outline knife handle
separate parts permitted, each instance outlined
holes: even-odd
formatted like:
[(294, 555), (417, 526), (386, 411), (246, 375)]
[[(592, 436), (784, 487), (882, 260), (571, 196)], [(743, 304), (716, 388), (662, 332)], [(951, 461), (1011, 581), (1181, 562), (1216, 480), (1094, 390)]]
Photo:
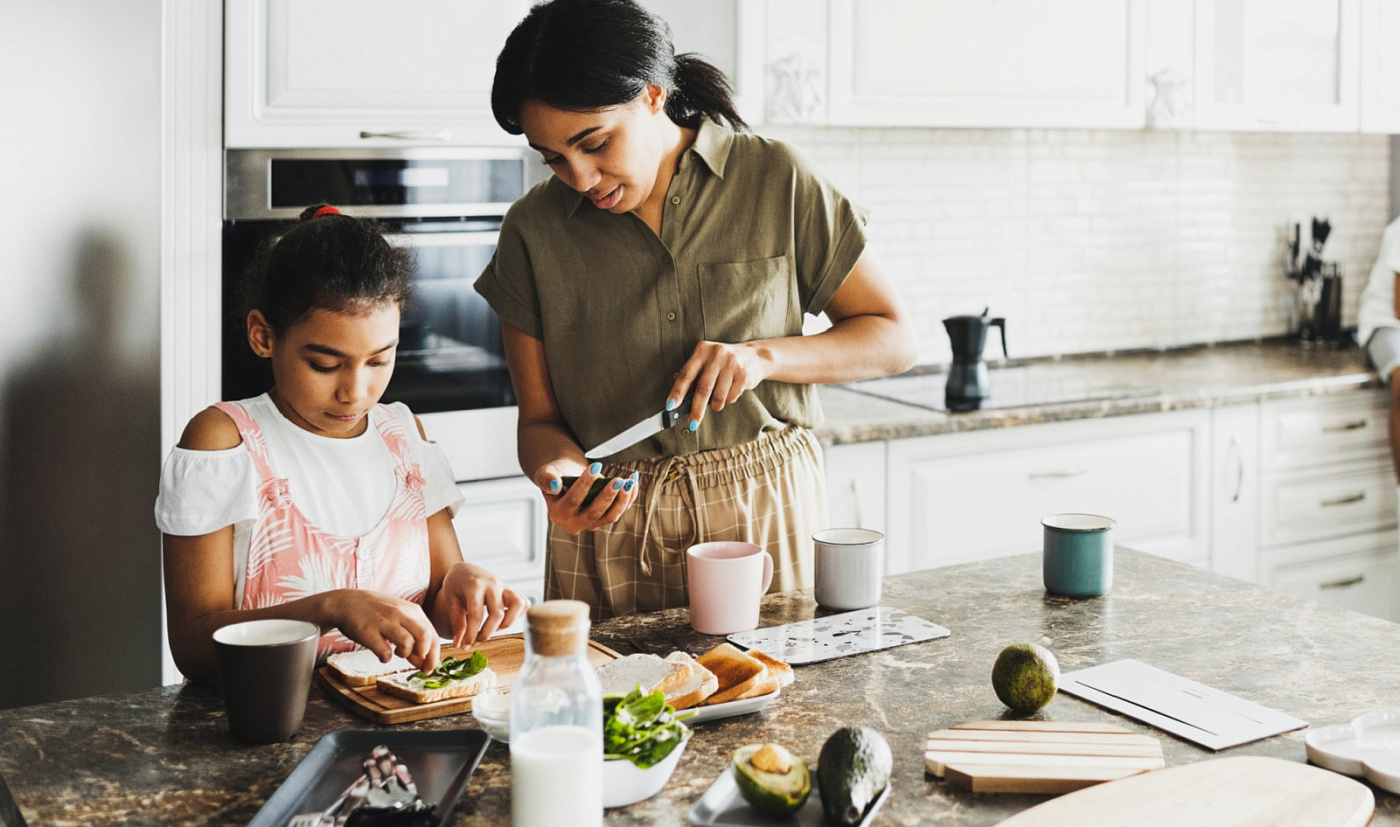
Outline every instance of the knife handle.
[(687, 414), (693, 401), (693, 394), (687, 394), (681, 401), (676, 408), (670, 411), (663, 411), (663, 421), (667, 429), (675, 426), (683, 416)]

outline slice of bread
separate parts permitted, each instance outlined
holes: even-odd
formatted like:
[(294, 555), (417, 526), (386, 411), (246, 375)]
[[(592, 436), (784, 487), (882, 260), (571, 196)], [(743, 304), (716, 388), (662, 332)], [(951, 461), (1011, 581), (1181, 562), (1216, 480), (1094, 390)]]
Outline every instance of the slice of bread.
[(326, 663), (349, 686), (365, 686), (374, 685), (380, 676), (407, 671), (416, 671), (416, 667), (402, 657), (394, 656), (386, 663), (380, 661), (377, 655), (367, 649), (357, 649), (349, 651), (334, 653), (328, 657)]
[(738, 699), (767, 677), (767, 669), (764, 664), (731, 644), (723, 643), (700, 656), (697, 660), (699, 664), (713, 672), (718, 679), (719, 689), (703, 701), (705, 706)]
[(793, 683), (795, 679), (794, 669), (789, 664), (773, 657), (757, 649), (752, 649), (746, 653), (766, 666), (767, 672), (766, 678), (755, 685), (739, 697), (742, 699), (756, 697), (769, 694)]
[(666, 661), (684, 664), (690, 671), (690, 679), (667, 696), (667, 701), (677, 711), (697, 705), (716, 692), (719, 687), (718, 678), (708, 669), (700, 664), (687, 653), (676, 651), (665, 657)]
[(691, 671), (686, 664), (667, 661), (656, 655), (648, 654), (633, 654), (609, 662), (599, 667), (597, 671), (604, 694), (627, 694), (639, 686), (646, 695), (658, 690), (668, 694), (689, 680)]
[(450, 699), (470, 697), (495, 686), (497, 681), (496, 674), (489, 668), (485, 668), (480, 672), (469, 678), (442, 688), (432, 689), (415, 686), (412, 678), (413, 672), (403, 672), (380, 677), (377, 682), (377, 688), (390, 694), (418, 703), (430, 703)]

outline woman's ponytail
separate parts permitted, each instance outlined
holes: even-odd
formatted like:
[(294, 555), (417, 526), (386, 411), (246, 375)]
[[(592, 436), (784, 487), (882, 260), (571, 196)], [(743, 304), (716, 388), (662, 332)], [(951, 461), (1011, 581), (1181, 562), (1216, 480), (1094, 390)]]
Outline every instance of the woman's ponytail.
[(674, 122), (694, 128), (702, 117), (717, 121), (726, 120), (734, 130), (747, 130), (747, 125), (738, 113), (734, 104), (731, 86), (724, 73), (695, 53), (685, 53), (675, 57), (674, 86), (666, 103), (666, 113)]

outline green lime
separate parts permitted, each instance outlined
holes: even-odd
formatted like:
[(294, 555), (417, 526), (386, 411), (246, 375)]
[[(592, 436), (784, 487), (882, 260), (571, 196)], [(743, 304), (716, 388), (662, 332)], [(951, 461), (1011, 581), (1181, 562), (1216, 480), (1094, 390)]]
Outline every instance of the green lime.
[(999, 699), (1017, 713), (1030, 714), (1039, 710), (1049, 703), (1056, 693), (1059, 674), (1058, 664), (1052, 652), (1034, 643), (1017, 643), (1006, 647), (997, 658), (992, 671), (993, 687)]

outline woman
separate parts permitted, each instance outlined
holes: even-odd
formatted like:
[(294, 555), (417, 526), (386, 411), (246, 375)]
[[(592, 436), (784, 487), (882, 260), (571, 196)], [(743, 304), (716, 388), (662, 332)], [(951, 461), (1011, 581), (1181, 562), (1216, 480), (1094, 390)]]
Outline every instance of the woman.
[[(904, 371), (916, 356), (911, 328), (897, 297), (866, 250), (864, 213), (833, 188), (807, 158), (789, 146), (745, 133), (722, 73), (694, 55), (675, 56), (667, 26), (630, 0), (556, 0), (535, 7), (510, 35), (498, 59), (492, 94), (494, 116), (507, 132), (525, 135), (555, 175), (513, 204), (504, 222), (495, 256), (475, 286), (502, 318), (507, 357), (519, 404), (519, 454), (523, 471), (543, 490), (551, 517), (545, 594), (584, 600), (594, 607), (594, 619), (686, 604), (684, 549), (701, 540), (747, 540), (774, 556), (774, 591), (811, 586), (812, 532), (827, 526), (820, 448), (809, 430), (821, 420), (814, 384), (850, 381)], [(590, 466), (583, 453), (663, 407), (681, 410), (683, 424), (632, 446)], [(834, 324), (820, 335), (801, 335), (803, 314), (824, 312)], [(595, 477), (615, 477), (588, 506), (582, 502)]]

